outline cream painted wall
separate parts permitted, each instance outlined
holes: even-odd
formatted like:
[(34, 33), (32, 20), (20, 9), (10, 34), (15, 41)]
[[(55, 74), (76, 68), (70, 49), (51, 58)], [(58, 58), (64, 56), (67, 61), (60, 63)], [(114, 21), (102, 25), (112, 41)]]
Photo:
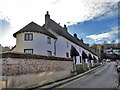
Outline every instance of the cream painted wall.
[[(54, 56), (54, 42), (56, 41), (56, 56), (61, 57), (66, 57), (66, 53), (69, 53), (69, 57), (71, 57), (70, 54), (71, 46), (73, 45), (79, 53), (79, 54), (80, 56), (76, 56), (78, 57), (75, 59), (77, 59), (76, 64), (80, 64), (82, 64), (82, 51), (84, 51), (88, 56), (90, 52), (91, 56), (92, 55), (93, 58), (93, 54), (92, 53), (77, 45), (63, 37), (56, 34), (56, 33), (54, 34), (54, 32), (52, 32), (54, 35), (56, 35), (57, 39), (57, 41), (55, 39), (51, 38), (51, 44), (48, 44), (47, 41), (47, 36), (39, 33), (33, 33), (33, 40), (31, 41), (24, 41), (24, 34), (26, 33), (21, 33), (17, 34), (16, 44), (16, 48), (12, 51), (24, 52), (24, 49), (33, 49), (33, 53), (36, 54), (43, 55), (47, 55), (47, 50), (52, 51), (52, 56)], [(86, 58), (85, 63), (88, 63), (88, 59), (87, 60)], [(81, 56), (81, 63), (80, 62), (80, 57)], [(25, 32), (28, 33), (32, 33), (30, 32)], [(67, 41), (68, 43), (68, 48), (67, 45)], [(49, 31), (51, 31), (50, 29)]]
[(31, 41), (25, 41), (24, 38), (24, 34), (27, 33), (32, 33), (30, 32), (24, 32), (26, 33), (21, 33), (17, 34), (16, 41), (16, 48), (12, 51), (23, 52), (24, 52), (24, 49), (33, 49), (33, 54), (47, 55), (47, 50), (48, 50), (52, 51), (52, 55), (54, 55), (54, 45), (55, 39), (51, 38), (51, 44), (48, 44), (47, 41), (47, 36), (39, 33), (33, 33), (33, 40)]

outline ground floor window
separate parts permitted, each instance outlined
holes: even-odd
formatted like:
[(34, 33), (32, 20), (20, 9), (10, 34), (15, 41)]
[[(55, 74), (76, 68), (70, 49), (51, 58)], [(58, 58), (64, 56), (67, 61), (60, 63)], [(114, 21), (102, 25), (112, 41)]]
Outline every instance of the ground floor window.
[(66, 53), (66, 57), (69, 57), (69, 53)]
[(24, 53), (33, 54), (33, 49), (24, 49)]
[(47, 51), (48, 56), (52, 56), (52, 51), (47, 50), (49, 51)]
[(80, 55), (80, 64), (82, 62), (81, 57)]

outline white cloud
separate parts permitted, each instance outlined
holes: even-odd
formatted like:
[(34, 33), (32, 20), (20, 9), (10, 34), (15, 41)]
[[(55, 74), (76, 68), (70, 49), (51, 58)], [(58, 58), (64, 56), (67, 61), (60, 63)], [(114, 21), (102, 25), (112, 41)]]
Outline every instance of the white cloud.
[(104, 41), (107, 40), (108, 41), (116, 37), (117, 36), (118, 38), (118, 34), (119, 30), (118, 32), (118, 27), (111, 27), (111, 31), (109, 32), (99, 34), (95, 35), (97, 34), (86, 36), (86, 37), (91, 39), (95, 41), (96, 42), (100, 41)]
[[(0, 0), (0, 18), (8, 17), (10, 20), (11, 25), (13, 28), (11, 32), (13, 33), (17, 31), (24, 26), (30, 22), (33, 21), (39, 24), (39, 25), (43, 25), (45, 21), (44, 18), (44, 16), (47, 10), (50, 14), (52, 19), (59, 23), (63, 26), (65, 24), (69, 25), (74, 24), (75, 24), (78, 22), (83, 22), (87, 20), (94, 19), (94, 17), (98, 17), (101, 15), (107, 13), (105, 12), (113, 13), (117, 13), (115, 12), (111, 12), (111, 7), (115, 6), (118, 3), (114, 3), (120, 0), (95, 0), (97, 1), (93, 0)], [(13, 38), (13, 37), (9, 35), (10, 36), (6, 36), (7, 39), (11, 38), (9, 37)], [(113, 2), (111, 3), (105, 3), (107, 2)]]
[[(0, 5), (2, 9), (3, 10), (0, 10), (4, 16), (8, 16), (11, 20), (12, 25), (15, 26), (19, 27), (19, 28), (24, 25), (30, 22), (30, 21), (34, 21), (42, 25), (44, 22), (44, 16), (46, 12), (46, 11), (50, 11), (51, 16), (55, 21), (60, 22), (63, 26), (63, 24), (67, 24), (67, 22), (70, 22), (70, 24), (76, 24), (78, 22), (83, 22), (87, 20), (93, 19), (95, 17), (100, 16), (100, 15), (105, 13), (111, 10), (111, 6), (112, 7), (116, 5), (116, 3), (108, 3), (100, 1), (98, 2), (94, 2), (91, 0), (57, 0), (2, 0), (1, 4)], [(109, 12), (113, 14), (115, 12)]]
[(104, 20), (102, 19), (113, 17), (117, 15), (118, 15), (118, 10), (115, 10), (108, 12), (103, 15), (96, 20), (100, 21), (98, 20)]

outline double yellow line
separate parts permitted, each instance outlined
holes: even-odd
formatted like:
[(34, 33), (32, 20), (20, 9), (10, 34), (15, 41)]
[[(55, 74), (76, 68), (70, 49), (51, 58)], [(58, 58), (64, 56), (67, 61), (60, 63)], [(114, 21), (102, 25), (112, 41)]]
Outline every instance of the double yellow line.
[(76, 81), (77, 81), (87, 76), (88, 75), (85, 75), (81, 77), (69, 82), (60, 86), (59, 86), (55, 88), (62, 88), (67, 86), (75, 82)]

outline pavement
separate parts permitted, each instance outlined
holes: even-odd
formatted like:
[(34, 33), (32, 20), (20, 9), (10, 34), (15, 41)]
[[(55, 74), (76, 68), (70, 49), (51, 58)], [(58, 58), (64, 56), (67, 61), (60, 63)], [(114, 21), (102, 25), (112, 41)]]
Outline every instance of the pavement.
[(35, 89), (33, 90), (38, 90), (42, 88), (44, 89), (47, 88), (45, 89), (49, 88), (50, 89), (61, 85), (76, 79), (82, 77), (83, 77), (87, 74), (105, 65), (106, 64), (101, 64), (100, 66), (93, 68), (83, 73), (79, 74), (75, 76), (61, 81), (55, 82), (51, 84), (40, 87), (33, 88)]

